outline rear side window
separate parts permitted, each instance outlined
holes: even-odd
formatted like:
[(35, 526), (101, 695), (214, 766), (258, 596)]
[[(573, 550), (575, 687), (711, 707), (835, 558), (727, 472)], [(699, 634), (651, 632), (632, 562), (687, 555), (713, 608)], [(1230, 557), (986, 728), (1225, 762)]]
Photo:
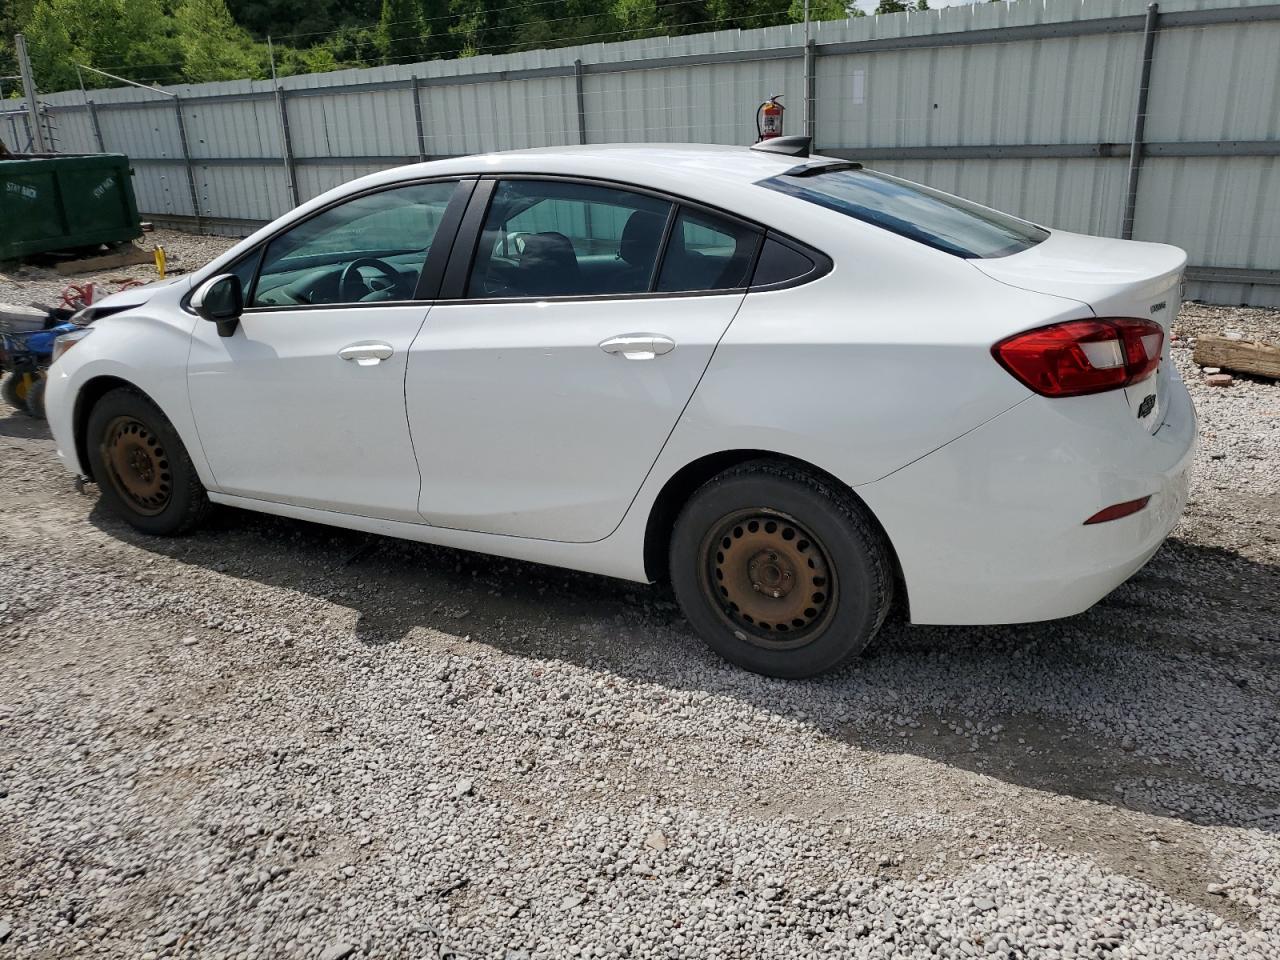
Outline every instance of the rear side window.
[(760, 236), (757, 230), (714, 216), (681, 208), (676, 219), (663, 257), (661, 270), (656, 290), (663, 292), (689, 292), (740, 289), (746, 286)]
[(915, 183), (870, 170), (845, 168), (826, 172), (780, 175), (759, 182), (761, 186), (782, 192), (871, 224), (965, 259), (1004, 257), (1027, 249), (1047, 239), (1048, 231), (1014, 217)]
[(752, 286), (756, 287), (786, 283), (798, 280), (815, 271), (817, 266), (812, 258), (796, 249), (769, 236), (764, 243), (752, 280)]

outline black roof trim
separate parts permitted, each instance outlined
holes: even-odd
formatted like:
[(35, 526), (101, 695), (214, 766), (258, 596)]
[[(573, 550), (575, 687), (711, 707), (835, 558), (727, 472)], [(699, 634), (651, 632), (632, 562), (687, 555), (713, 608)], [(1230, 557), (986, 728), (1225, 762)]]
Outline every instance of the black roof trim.
[(820, 159), (813, 162), (799, 165), (784, 172), (781, 176), (800, 177), (806, 177), (828, 172), (847, 170), (859, 170), (864, 168), (860, 162), (831, 159)]

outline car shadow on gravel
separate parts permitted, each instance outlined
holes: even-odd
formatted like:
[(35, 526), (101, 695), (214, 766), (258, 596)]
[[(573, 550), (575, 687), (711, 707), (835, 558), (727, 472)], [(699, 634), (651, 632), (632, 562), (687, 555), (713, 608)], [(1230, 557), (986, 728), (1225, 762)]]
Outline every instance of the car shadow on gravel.
[(46, 422), (18, 412), (6, 405), (0, 404), (0, 437), (24, 439), (47, 439), (51, 436)]
[(711, 656), (686, 626), (668, 589), (229, 509), (219, 509), (209, 527), (186, 539), (144, 538), (95, 506), (90, 519), (110, 535), (145, 550), (246, 581), (297, 591), (355, 612), (354, 638), (371, 648), (401, 643), (414, 632), (490, 646), (510, 656), (557, 660), (675, 689), (696, 689), (811, 723), (833, 740), (880, 753), (910, 754), (1027, 787), (1193, 822), (1280, 831), (1280, 643), (1280, 567), (1224, 549), (1172, 539), (1143, 571), (1088, 613), (1054, 623), (982, 628), (913, 627), (892, 619), (868, 654), (833, 676), (802, 682), (777, 681), (745, 673)]

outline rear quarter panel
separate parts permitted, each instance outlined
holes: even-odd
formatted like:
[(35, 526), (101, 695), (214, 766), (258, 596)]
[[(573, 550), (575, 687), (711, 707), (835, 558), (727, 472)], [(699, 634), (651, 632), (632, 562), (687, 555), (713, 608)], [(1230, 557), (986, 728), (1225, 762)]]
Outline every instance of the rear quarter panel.
[(672, 472), (696, 457), (726, 449), (762, 449), (808, 461), (852, 486), (880, 479), (993, 418), (1029, 396), (1029, 391), (993, 362), (990, 346), (1010, 332), (1060, 320), (1091, 316), (1087, 307), (1078, 302), (1008, 287), (972, 269), (967, 262), (877, 230), (849, 232), (851, 238), (821, 245), (834, 258), (835, 270), (817, 281), (787, 290), (749, 292), (664, 451), (656, 472)]

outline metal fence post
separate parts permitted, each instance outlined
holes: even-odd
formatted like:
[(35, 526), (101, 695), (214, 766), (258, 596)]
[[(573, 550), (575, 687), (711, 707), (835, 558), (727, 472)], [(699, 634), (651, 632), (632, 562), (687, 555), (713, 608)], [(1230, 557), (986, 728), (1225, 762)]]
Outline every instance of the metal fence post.
[(409, 81), (412, 98), (415, 122), (417, 148), (419, 161), (423, 162), (427, 159), (425, 134), (420, 89), (416, 74)]
[(578, 136), (578, 143), (583, 146), (587, 143), (584, 86), (584, 74), (583, 63), (579, 58), (574, 61), (574, 78), (576, 101)]
[(1147, 7), (1143, 38), (1143, 50), (1129, 159), (1125, 199), (1122, 218), (1121, 238), (1132, 240), (1140, 172), (1144, 151), (1145, 122), (1146, 118), (1155, 39), (1159, 16), (1158, 3), (1153, 2)]
[[(805, 43), (804, 62), (804, 134), (812, 139), (815, 135), (816, 125), (815, 117), (816, 107), (816, 63), (817, 51), (815, 41), (809, 38)], [(811, 147), (816, 146), (811, 141)]]
[(99, 152), (105, 153), (106, 150), (96, 106), (92, 99), (86, 98), (86, 103), (94, 136)]
[(19, 33), (14, 36), (15, 50), (29, 118), (27, 124), (29, 135), (35, 153), (46, 153), (47, 149), (40, 123), (38, 97), (24, 35)]
[(286, 96), (282, 87), (276, 86), (275, 95), (281, 130), (281, 139), (282, 157), (286, 178), (286, 184), (290, 201), (290, 208), (298, 205), (299, 201), (296, 167), (291, 140)]
[(190, 198), (194, 216), (198, 224), (202, 217), (198, 200), (198, 193), (194, 168), (191, 156), (185, 121), (182, 110), (181, 98), (175, 94), (173, 100), (180, 142), (185, 166)]

